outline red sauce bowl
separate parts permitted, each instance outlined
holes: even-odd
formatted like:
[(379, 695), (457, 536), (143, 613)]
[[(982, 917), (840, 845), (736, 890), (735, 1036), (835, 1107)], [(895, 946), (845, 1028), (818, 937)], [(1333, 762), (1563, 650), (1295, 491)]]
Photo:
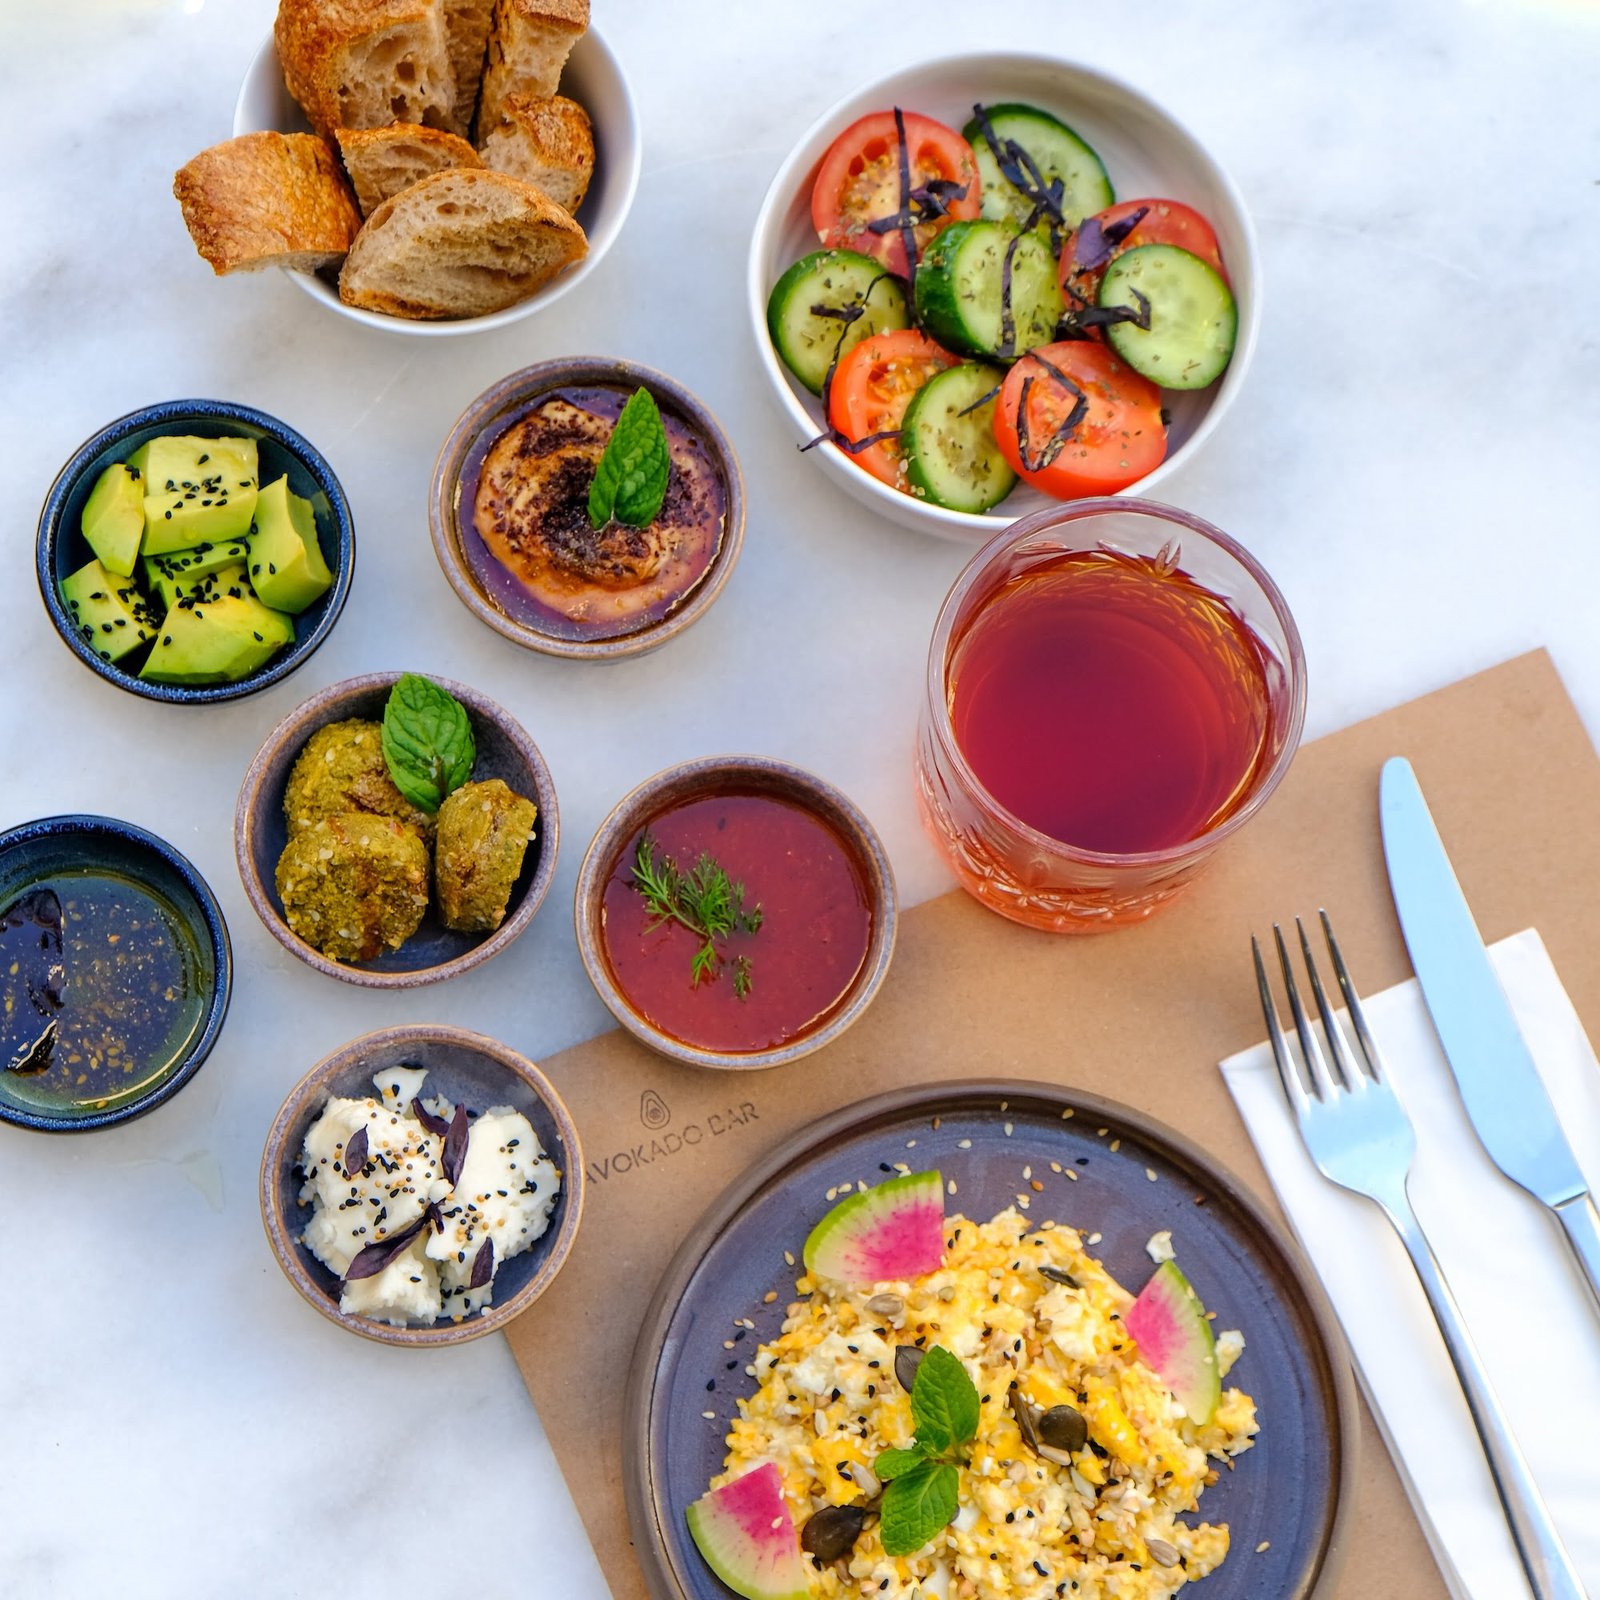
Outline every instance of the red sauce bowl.
[[(764, 757), (712, 757), (668, 768), (631, 791), (601, 824), (581, 863), (575, 899), (576, 934), (585, 967), (598, 994), (624, 1028), (660, 1054), (693, 1065), (729, 1070), (759, 1069), (795, 1061), (839, 1037), (866, 1009), (886, 976), (896, 936), (897, 902), (893, 874), (881, 840), (862, 812), (841, 792), (799, 767)], [(714, 941), (696, 980), (695, 957), (707, 941), (681, 922), (656, 913), (637, 866), (690, 876), (704, 855), (727, 876), (741, 925)]]

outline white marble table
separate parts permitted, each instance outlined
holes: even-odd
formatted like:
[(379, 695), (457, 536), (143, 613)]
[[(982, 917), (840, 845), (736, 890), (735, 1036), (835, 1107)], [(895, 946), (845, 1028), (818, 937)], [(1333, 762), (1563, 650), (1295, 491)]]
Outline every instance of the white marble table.
[[(64, 810), (107, 810), (159, 830), (193, 858), (223, 899), (238, 961), (232, 1012), (215, 1057), (176, 1102), (125, 1129), (62, 1141), (0, 1128), (0, 1207), (11, 1302), (0, 1365), (0, 1596), (190, 1600), (219, 1596), (387, 1595), (436, 1570), (454, 1594), (596, 1600), (605, 1586), (506, 1346), (498, 1337), (437, 1354), (390, 1350), (353, 1338), (310, 1313), (279, 1274), (262, 1240), (254, 1188), (260, 1145), (277, 1102), (306, 1066), (355, 1033), (408, 1017), (472, 1024), (540, 1057), (603, 1027), (574, 950), (567, 907), (582, 846), (620, 792), (669, 761), (718, 750), (771, 751), (815, 768), (856, 796), (885, 833), (908, 902), (948, 885), (913, 816), (907, 754), (928, 628), (964, 553), (875, 523), (799, 458), (759, 380), (741, 307), (745, 239), (767, 179), (798, 132), (838, 94), (887, 65), (970, 46), (1052, 47), (1136, 81), (1188, 121), (1237, 177), (1260, 228), (1267, 296), (1261, 348), (1245, 396), (1209, 449), (1168, 492), (1251, 544), (1283, 586), (1307, 637), (1313, 736), (1531, 646), (1547, 644), (1599, 737), (1600, 155), (1594, 124), (1600, 12), (1575, 0), (1359, 0), (1337, 7), (1179, 0), (1139, 11), (926, 0), (912, 6), (596, 0), (597, 18), (633, 74), (646, 140), (643, 186), (622, 240), (593, 277), (549, 315), (485, 338), (425, 342), (380, 336), (327, 315), (275, 273), (216, 283), (192, 251), (168, 191), (174, 168), (228, 132), (237, 83), (271, 21), (271, 0), (63, 0), (2, 9), (0, 61), (7, 237), (0, 259), (0, 491), (12, 509), (0, 593), (0, 825)], [(240, 772), (268, 727), (314, 688), (368, 668), (405, 666), (452, 675), (495, 694), (534, 731), (559, 784), (566, 845), (549, 904), (514, 951), (456, 983), (391, 999), (325, 980), (283, 953), (248, 911), (233, 866), (229, 825)], [(344, 620), (309, 667), (265, 695), (200, 713), (144, 704), (92, 678), (54, 638), (34, 588), (31, 555), (35, 511), (59, 463), (100, 423), (142, 403), (185, 394), (246, 399), (306, 432), (341, 474), (359, 521), (359, 569)], [(425, 537), (425, 489), (437, 443), (466, 400), (516, 365), (574, 352), (628, 354), (681, 377), (720, 413), (741, 451), (751, 497), (747, 550), (727, 594), (704, 622), (658, 656), (590, 668), (527, 656), (476, 624), (446, 589)]]

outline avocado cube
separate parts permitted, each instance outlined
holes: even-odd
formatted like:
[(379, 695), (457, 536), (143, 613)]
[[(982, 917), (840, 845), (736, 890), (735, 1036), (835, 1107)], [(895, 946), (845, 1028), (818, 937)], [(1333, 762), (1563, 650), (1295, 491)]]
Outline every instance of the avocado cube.
[(204, 542), (218, 543), (248, 535), (257, 499), (258, 451), (254, 439), (228, 437), (213, 439), (184, 436), (165, 436), (153, 439), (136, 451), (129, 464), (141, 472), (145, 484), (143, 552), (149, 556), (195, 547)]
[(85, 503), (81, 523), (84, 538), (107, 570), (120, 576), (130, 576), (133, 572), (145, 526), (143, 485), (140, 474), (121, 464), (113, 464), (100, 475)]
[(213, 574), (246, 563), (251, 547), (246, 539), (233, 539), (214, 544), (207, 541), (191, 549), (143, 558), (141, 569), (146, 587), (164, 609), (170, 608), (181, 595), (190, 592), (203, 579)]
[(251, 539), (250, 577), (257, 594), (268, 606), (299, 614), (330, 588), (333, 578), (320, 549), (312, 503), (289, 490), (286, 475), (260, 489), (255, 512), (256, 530)]
[(112, 573), (96, 558), (58, 582), (61, 600), (86, 643), (102, 658), (113, 663), (124, 658), (155, 635), (154, 618), (131, 577)]
[(159, 637), (139, 675), (148, 680), (191, 685), (232, 682), (255, 672), (294, 637), (292, 620), (254, 600), (223, 595), (208, 600), (186, 597), (171, 609), (162, 624)]

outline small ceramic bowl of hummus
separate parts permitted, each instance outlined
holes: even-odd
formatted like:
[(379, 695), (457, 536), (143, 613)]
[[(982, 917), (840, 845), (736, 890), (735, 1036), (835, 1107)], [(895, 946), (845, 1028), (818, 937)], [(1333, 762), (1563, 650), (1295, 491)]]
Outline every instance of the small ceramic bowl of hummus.
[(491, 1038), (457, 1027), (411, 1023), (361, 1035), (318, 1064), (293, 1089), (273, 1122), (260, 1165), (260, 1202), (269, 1245), (289, 1281), (319, 1313), (371, 1340), (409, 1346), (455, 1345), (504, 1327), (548, 1289), (571, 1249), (583, 1207), (585, 1173), (575, 1125), (554, 1087), (533, 1062)]
[[(551, 655), (606, 660), (639, 654), (663, 645), (703, 615), (718, 597), (738, 558), (744, 530), (743, 482), (731, 444), (710, 412), (676, 381), (628, 361), (564, 357), (515, 372), (475, 399), (451, 430), (435, 466), (430, 502), (430, 525), (436, 556), (456, 595), (481, 621), (523, 647)], [(629, 397), (647, 390), (659, 413), (668, 465), (660, 507), (642, 527), (615, 518), (596, 521), (590, 490)]]

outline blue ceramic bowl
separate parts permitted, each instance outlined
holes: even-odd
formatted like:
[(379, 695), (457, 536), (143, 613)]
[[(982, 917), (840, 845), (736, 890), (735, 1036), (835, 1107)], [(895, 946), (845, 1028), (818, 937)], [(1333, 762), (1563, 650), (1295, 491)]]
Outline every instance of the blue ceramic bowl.
[[(0, 914), (32, 887), (89, 872), (129, 879), (160, 902), (188, 933), (200, 999), (200, 1010), (185, 1041), (166, 1070), (130, 1095), (109, 1094), (102, 1108), (66, 1109), (52, 1104), (25, 1078), (0, 1070), (0, 1120), (42, 1132), (84, 1132), (132, 1121), (172, 1098), (194, 1076), (208, 1056), (222, 1028), (231, 992), (231, 947), (223, 913), (208, 884), (192, 864), (167, 842), (130, 822), (82, 813), (33, 820), (0, 833)], [(68, 963), (67, 992), (70, 1001), (72, 973)]]
[[(59, 473), (46, 498), (40, 517), (36, 553), (36, 569), (41, 595), (57, 631), (74, 654), (100, 676), (121, 689), (149, 699), (179, 704), (200, 704), (238, 699), (282, 680), (309, 658), (331, 631), (347, 598), (354, 567), (354, 524), (344, 491), (325, 458), (302, 436), (265, 412), (226, 401), (190, 399), (163, 402), (139, 409), (107, 425), (84, 443)], [(61, 599), (57, 583), (94, 556), (81, 531), (83, 507), (100, 473), (151, 439), (169, 433), (204, 437), (245, 436), (258, 440), (261, 482), (270, 482), (287, 472), (290, 489), (312, 503), (322, 552), (335, 580), (328, 591), (295, 619), (296, 640), (256, 672), (232, 683), (190, 686), (150, 682), (98, 655), (82, 637)]]

